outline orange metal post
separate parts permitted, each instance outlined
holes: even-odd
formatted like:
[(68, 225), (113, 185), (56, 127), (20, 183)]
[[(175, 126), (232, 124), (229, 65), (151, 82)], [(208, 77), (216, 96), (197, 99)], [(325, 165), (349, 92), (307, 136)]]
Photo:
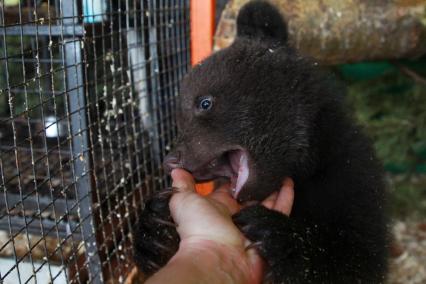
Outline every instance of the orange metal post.
[[(215, 13), (215, 0), (191, 0), (190, 6), (191, 34), (191, 62), (193, 66), (211, 54), (213, 46), (213, 40), (215, 21), (214, 23)], [(197, 184), (196, 187), (197, 192), (202, 195), (207, 195), (213, 191), (214, 187), (213, 181), (207, 183)]]
[(193, 66), (211, 54), (213, 46), (213, 42), (215, 9), (215, 0), (191, 0), (190, 6), (191, 34), (191, 61)]

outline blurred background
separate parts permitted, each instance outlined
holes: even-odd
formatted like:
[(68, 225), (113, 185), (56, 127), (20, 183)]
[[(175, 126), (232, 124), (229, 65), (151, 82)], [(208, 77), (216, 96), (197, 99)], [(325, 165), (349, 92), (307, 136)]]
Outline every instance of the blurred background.
[(425, 82), (421, 79), (416, 80), (411, 72), (415, 70), (416, 74), (425, 74), (426, 61), (421, 59), (416, 61), (364, 63), (339, 66), (337, 72), (348, 85), (348, 98), (355, 111), (355, 115), (373, 140), (378, 155), (384, 164), (390, 197), (389, 203), (393, 221), (394, 242), (391, 247), (391, 272), (390, 277), (391, 283), (425, 283), (426, 279), (425, 263), (426, 263), (426, 174), (425, 168), (426, 155), (426, 87)]

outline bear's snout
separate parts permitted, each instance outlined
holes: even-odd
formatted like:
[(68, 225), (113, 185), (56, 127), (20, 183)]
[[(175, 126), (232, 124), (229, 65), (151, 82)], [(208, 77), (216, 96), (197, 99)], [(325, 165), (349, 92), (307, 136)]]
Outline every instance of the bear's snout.
[(175, 151), (177, 152), (172, 152), (167, 155), (164, 159), (163, 165), (166, 172), (169, 173), (174, 169), (183, 167), (182, 166), (181, 160), (181, 156), (182, 156), (180, 151)]

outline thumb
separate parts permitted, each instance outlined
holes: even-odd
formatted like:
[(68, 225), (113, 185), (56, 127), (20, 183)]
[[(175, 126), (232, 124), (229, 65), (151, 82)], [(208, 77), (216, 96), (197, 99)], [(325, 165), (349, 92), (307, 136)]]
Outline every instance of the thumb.
[(197, 198), (198, 196), (195, 191), (195, 183), (194, 179), (190, 173), (182, 169), (174, 169), (171, 174), (173, 181), (172, 186), (178, 193), (173, 194), (171, 199), (169, 203), (169, 207), (173, 218), (175, 222), (179, 225), (180, 221), (179, 213), (183, 207), (184, 209), (188, 204), (193, 198)]
[(178, 168), (179, 169), (174, 169), (171, 173), (171, 174), (173, 181), (172, 186), (176, 188), (180, 192), (194, 192), (195, 190), (195, 183), (194, 179), (190, 173), (182, 169)]
[(231, 215), (236, 213), (240, 210), (240, 206), (237, 202), (232, 196), (230, 192), (230, 185), (226, 184), (217, 189), (209, 195), (209, 197), (215, 200), (224, 205), (228, 210)]

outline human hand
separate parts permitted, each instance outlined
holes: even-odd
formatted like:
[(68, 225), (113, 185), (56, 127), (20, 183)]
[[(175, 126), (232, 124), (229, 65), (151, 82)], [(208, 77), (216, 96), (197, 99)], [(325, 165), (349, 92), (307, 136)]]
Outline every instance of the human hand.
[[(178, 270), (185, 278), (185, 267), (193, 269), (187, 272), (194, 277), (194, 281), (200, 281), (200, 277), (215, 277), (226, 272), (227, 279), (231, 278), (236, 283), (257, 283), (261, 281), (263, 272), (262, 267), (263, 261), (254, 249), (245, 250), (249, 243), (233, 223), (231, 216), (240, 210), (241, 206), (231, 196), (229, 187), (222, 187), (205, 198), (195, 193), (195, 182), (189, 173), (180, 169), (176, 169), (172, 172), (173, 184), (179, 193), (174, 194), (170, 202), (170, 209), (181, 239), (179, 250), (169, 263), (169, 270), (179, 266)], [(293, 201), (293, 183), (290, 179), (286, 179), (279, 192), (275, 192), (261, 203), (266, 207), (288, 215), (290, 213)], [(183, 262), (188, 261), (188, 257), (193, 259), (198, 254), (197, 261), (186, 267)], [(212, 269), (219, 269), (220, 274), (215, 274)], [(185, 279), (186, 283), (191, 283), (190, 279)], [(161, 272), (153, 278), (163, 275)], [(162, 278), (158, 283), (166, 280)], [(174, 280), (178, 279), (175, 273)], [(197, 268), (194, 270), (194, 263)]]

